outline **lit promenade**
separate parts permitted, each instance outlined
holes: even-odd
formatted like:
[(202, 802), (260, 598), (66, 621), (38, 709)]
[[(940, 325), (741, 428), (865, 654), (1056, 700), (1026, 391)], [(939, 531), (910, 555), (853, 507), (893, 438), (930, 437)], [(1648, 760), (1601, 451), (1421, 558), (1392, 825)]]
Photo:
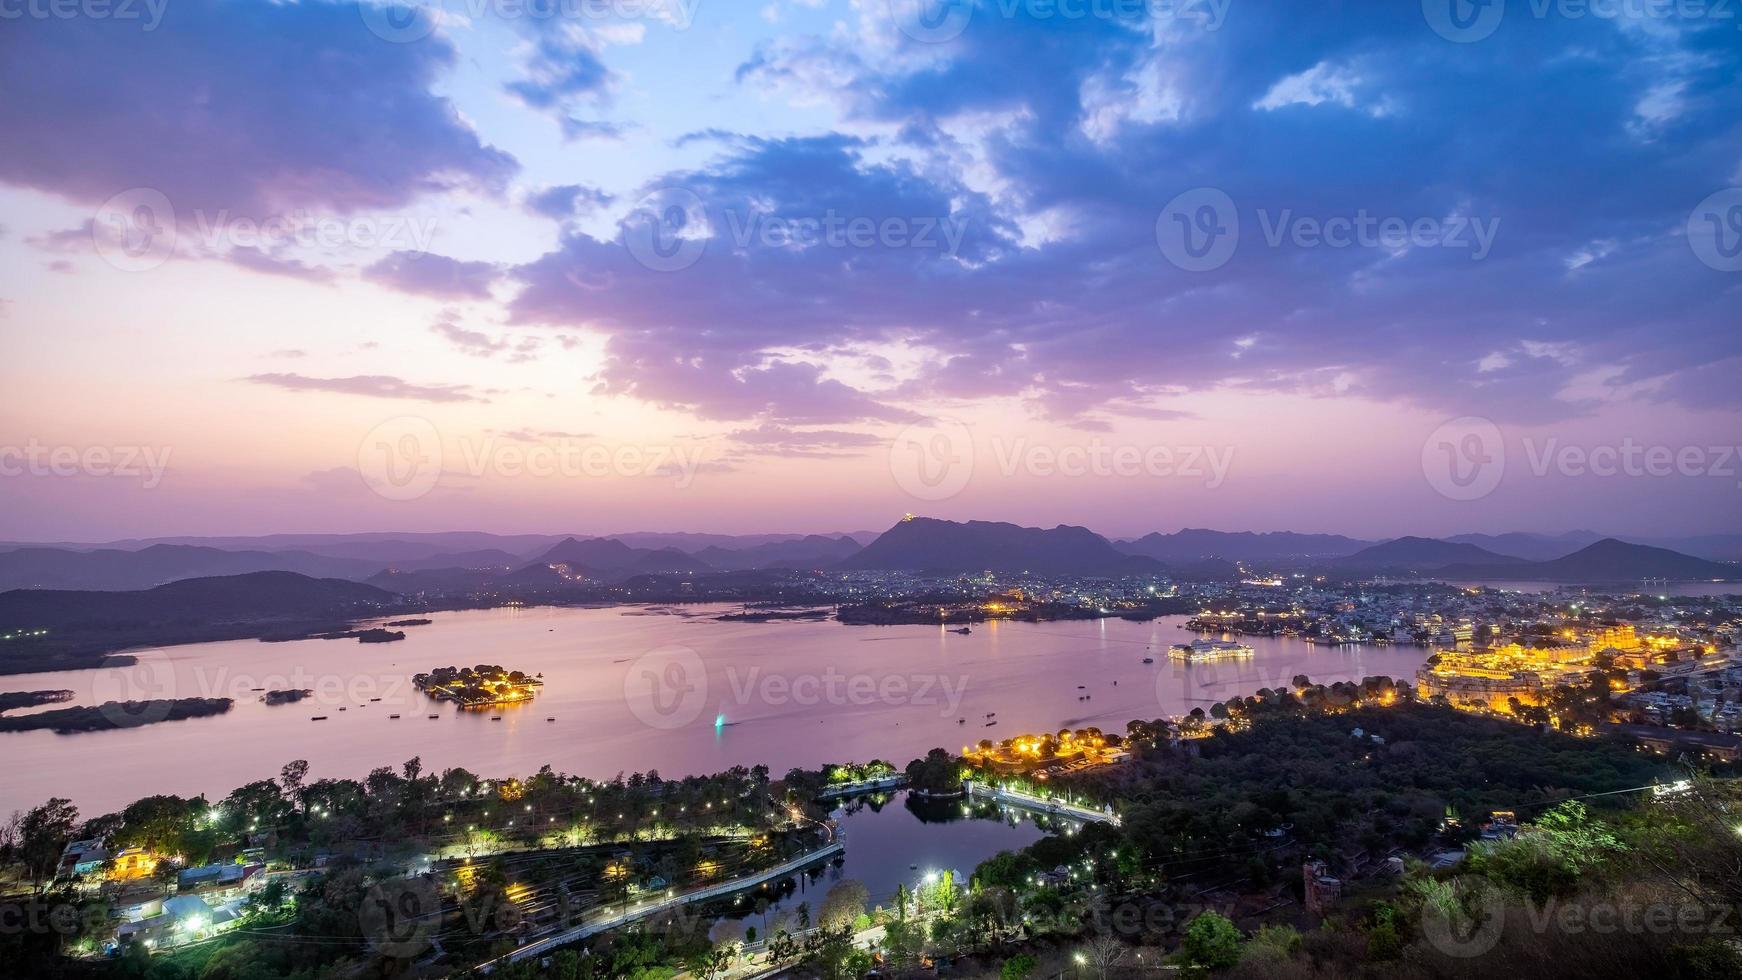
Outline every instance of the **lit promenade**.
[(995, 787), (969, 780), (966, 785), (970, 795), (988, 798), (1007, 805), (1042, 813), (1065, 815), (1087, 822), (1102, 822), (1118, 826), (1120, 821), (1117, 816), (1106, 811), (1093, 809), (1053, 798), (1043, 797), (1018, 790)]
[(689, 903), (711, 899), (741, 891), (797, 872), (810, 865), (842, 852), (845, 846), (838, 838), (820, 848), (806, 853), (767, 870), (691, 891), (635, 905), (616, 915), (581, 924), (536, 940), (505, 955), (482, 963), (477, 969), (481, 972), (488, 972), (499, 963), (516, 962)]

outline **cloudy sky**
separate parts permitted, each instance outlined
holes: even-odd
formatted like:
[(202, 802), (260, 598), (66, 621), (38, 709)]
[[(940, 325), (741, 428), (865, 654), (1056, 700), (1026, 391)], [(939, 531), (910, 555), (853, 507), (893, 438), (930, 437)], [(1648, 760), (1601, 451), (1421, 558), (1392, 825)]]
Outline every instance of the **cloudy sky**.
[(1390, 534), (1587, 528), (1634, 534), (1736, 530), (1741, 517), (1742, 267), (1742, 10), (1464, 1), (1311, 4), (1218, 0), (442, 0), (423, 6), (237, 0), (70, 0), (64, 8), (13, 6), (0, 39), (0, 538), (93, 540), (133, 535), (372, 529), (819, 531), (885, 527), (903, 512), (1089, 526), (1118, 535), (1191, 526)]

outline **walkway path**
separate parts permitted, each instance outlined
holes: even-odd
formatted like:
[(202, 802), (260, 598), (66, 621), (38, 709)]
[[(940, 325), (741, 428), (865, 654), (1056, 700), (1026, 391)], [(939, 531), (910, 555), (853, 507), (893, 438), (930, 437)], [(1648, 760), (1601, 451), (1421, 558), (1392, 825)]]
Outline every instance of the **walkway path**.
[(838, 839), (767, 870), (684, 893), (637, 904), (616, 915), (587, 922), (535, 940), (501, 957), (483, 962), (478, 968), (482, 972), (489, 972), (496, 964), (519, 961), (686, 904), (721, 897), (796, 873), (806, 867), (844, 851), (844, 844)]
[(989, 798), (1004, 804), (1037, 812), (1069, 816), (1087, 822), (1103, 822), (1117, 826), (1121, 823), (1117, 816), (1106, 811), (1093, 809), (1053, 798), (1040, 796), (1018, 790), (995, 787), (970, 780), (966, 784), (971, 795)]

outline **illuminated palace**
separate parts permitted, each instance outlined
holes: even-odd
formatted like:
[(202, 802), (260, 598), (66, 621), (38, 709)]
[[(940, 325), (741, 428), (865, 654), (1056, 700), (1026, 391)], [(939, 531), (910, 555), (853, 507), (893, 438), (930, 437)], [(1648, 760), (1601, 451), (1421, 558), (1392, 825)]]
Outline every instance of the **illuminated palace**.
[(1582, 684), (1596, 668), (1600, 657), (1612, 660), (1615, 666), (1634, 669), (1648, 667), (1653, 650), (1661, 646), (1641, 639), (1630, 625), (1603, 629), (1581, 637), (1569, 630), (1545, 644), (1527, 646), (1514, 641), (1489, 650), (1464, 653), (1442, 650), (1416, 673), (1417, 687), (1423, 697), (1442, 695), (1460, 707), (1505, 709), (1512, 698), (1525, 705), (1541, 704), (1545, 693), (1557, 686)]

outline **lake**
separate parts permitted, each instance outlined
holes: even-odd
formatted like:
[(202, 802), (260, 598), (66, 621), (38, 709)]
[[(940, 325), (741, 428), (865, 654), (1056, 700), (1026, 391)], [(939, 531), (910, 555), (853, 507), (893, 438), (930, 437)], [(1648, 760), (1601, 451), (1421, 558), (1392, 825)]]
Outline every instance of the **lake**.
[(931, 873), (954, 872), (957, 883), (965, 885), (977, 865), (1001, 851), (1019, 851), (1049, 833), (1073, 826), (1070, 821), (1009, 810), (983, 801), (970, 805), (964, 800), (926, 800), (899, 791), (854, 799), (833, 813), (847, 847), (839, 863), (829, 863), (794, 877), (792, 887), (749, 893), (727, 917), (739, 919), (738, 935), (743, 925), (756, 925), (765, 935), (769, 930), (752, 911), (757, 896), (769, 899), (768, 924), (795, 913), (799, 903), (808, 903), (814, 917), (831, 887), (840, 881), (856, 880), (866, 886), (870, 906), (892, 906), (898, 885), (917, 890)]
[[(72, 689), (75, 704), (169, 697), (234, 697), (235, 709), (221, 716), (89, 734), (0, 733), (0, 814), (62, 795), (93, 816), (155, 792), (220, 798), (242, 783), (275, 775), (287, 760), (308, 759), (311, 777), (364, 777), (369, 769), (420, 756), (426, 771), (462, 766), (487, 777), (528, 776), (546, 763), (560, 771), (596, 778), (641, 770), (677, 776), (763, 763), (778, 777), (791, 767), (884, 758), (900, 766), (936, 745), (954, 749), (983, 738), (1091, 725), (1122, 733), (1128, 720), (1176, 715), (1306, 674), (1323, 683), (1372, 675), (1411, 677), (1429, 651), (1415, 647), (1325, 647), (1290, 638), (1247, 637), (1257, 656), (1239, 661), (1189, 665), (1169, 661), (1167, 646), (1191, 638), (1179, 616), (1141, 623), (1115, 619), (1030, 623), (991, 622), (964, 636), (933, 626), (846, 626), (833, 621), (718, 622), (729, 606), (521, 608), (435, 613), (395, 644), (362, 644), (353, 640), (233, 641), (138, 651), (136, 666), (12, 676), (0, 680), (1, 690)], [(545, 687), (532, 703), (478, 712), (435, 701), (411, 687), (410, 676), (439, 666), (493, 664), (544, 675)], [(314, 690), (299, 703), (268, 707), (253, 688)]]

